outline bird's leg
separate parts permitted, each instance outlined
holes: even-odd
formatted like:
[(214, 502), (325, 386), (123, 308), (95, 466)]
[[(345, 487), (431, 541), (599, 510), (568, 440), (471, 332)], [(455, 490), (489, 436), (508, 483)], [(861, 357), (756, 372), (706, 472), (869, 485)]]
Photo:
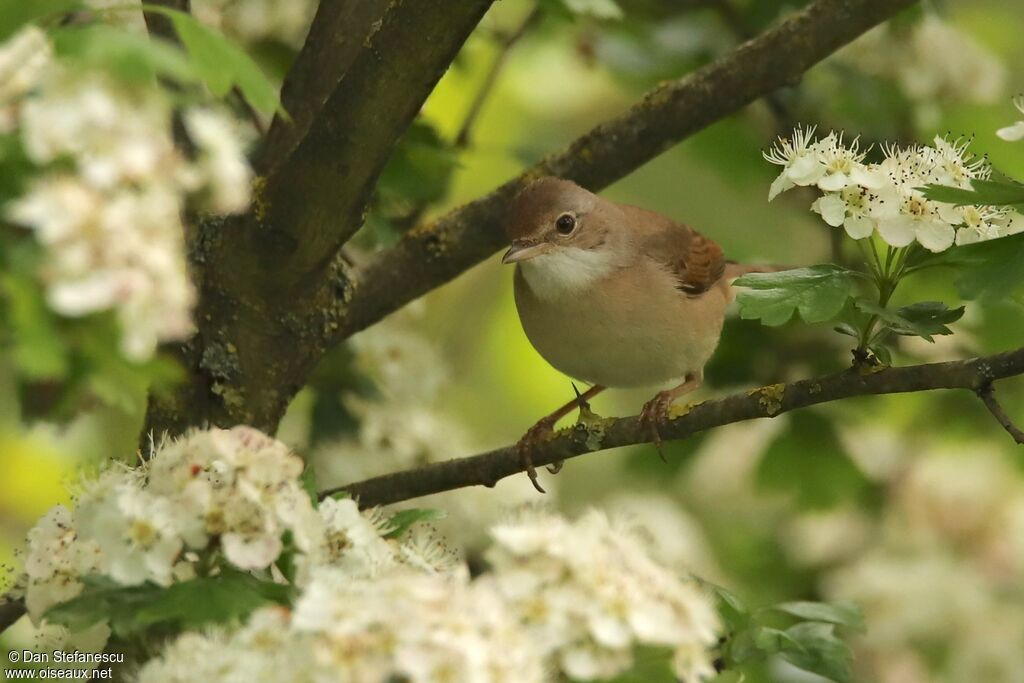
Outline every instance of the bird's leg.
[[(602, 385), (595, 385), (580, 395), (577, 391), (576, 397), (555, 411), (537, 421), (524, 435), (519, 441), (516, 446), (520, 458), (534, 487), (541, 493), (547, 493), (539, 484), (536, 470), (532, 461), (532, 453), (547, 436), (552, 433), (554, 425), (563, 417), (605, 389)], [(554, 470), (556, 473), (560, 468)]]
[(686, 374), (683, 383), (671, 389), (661, 391), (643, 406), (639, 417), (641, 426), (649, 430), (654, 444), (662, 460), (666, 461), (662, 448), (662, 441), (658, 427), (660, 423), (668, 418), (668, 410), (675, 398), (695, 390), (701, 386), (703, 379), (702, 371)]
[[(575, 394), (580, 413), (579, 421), (584, 420), (584, 411), (590, 411), (590, 404), (586, 399), (579, 391), (575, 383), (571, 383)], [(558, 474), (564, 466), (564, 460), (560, 460), (548, 465), (546, 468), (551, 474)]]

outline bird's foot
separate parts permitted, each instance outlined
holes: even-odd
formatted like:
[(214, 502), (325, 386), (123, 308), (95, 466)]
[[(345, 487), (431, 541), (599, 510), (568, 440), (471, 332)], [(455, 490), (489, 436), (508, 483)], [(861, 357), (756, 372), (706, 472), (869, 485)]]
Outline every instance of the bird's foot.
[[(545, 489), (539, 484), (537, 472), (533, 463), (532, 454), (553, 433), (554, 421), (548, 417), (540, 420), (530, 428), (516, 444), (516, 450), (534, 488), (541, 493), (546, 493)], [(553, 473), (559, 472), (563, 463), (560, 461), (549, 466), (548, 470)]]
[(659, 429), (659, 425), (667, 420), (669, 409), (675, 396), (672, 390), (666, 390), (660, 392), (644, 405), (640, 413), (639, 419), (641, 428), (646, 430), (651, 437), (653, 442), (662, 461), (668, 462), (662, 448), (662, 440)]

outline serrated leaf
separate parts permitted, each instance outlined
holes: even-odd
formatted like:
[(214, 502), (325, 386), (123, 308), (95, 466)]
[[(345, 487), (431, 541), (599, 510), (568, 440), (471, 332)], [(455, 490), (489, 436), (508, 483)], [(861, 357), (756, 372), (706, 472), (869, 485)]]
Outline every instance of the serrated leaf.
[(919, 336), (930, 342), (934, 342), (933, 335), (949, 335), (953, 332), (945, 325), (960, 319), (966, 310), (963, 306), (953, 309), (948, 308), (945, 303), (933, 301), (920, 302), (902, 307), (894, 311), (867, 300), (859, 299), (855, 303), (857, 308), (869, 314), (877, 316), (887, 328), (896, 334), (906, 336)]
[(758, 465), (755, 475), (758, 486), (765, 490), (782, 491), (791, 494), (799, 507), (815, 509), (827, 508), (857, 496), (866, 488), (869, 481), (845, 451), (831, 420), (814, 411), (806, 410), (792, 414), (786, 428), (769, 446)]
[(83, 3), (78, 0), (0, 0), (0, 42), (4, 41), (19, 30), (25, 25), (45, 18), (82, 7)]
[(764, 325), (775, 326), (788, 322), (796, 310), (805, 321), (811, 323), (826, 321), (836, 316), (842, 309), (852, 293), (854, 282), (852, 272), (839, 266), (827, 264), (772, 273), (753, 273), (738, 278), (734, 285), (747, 288), (738, 295), (741, 317), (747, 319), (760, 319)]
[(182, 44), (189, 55), (196, 72), (214, 96), (223, 97), (236, 87), (253, 107), (259, 112), (286, 114), (281, 106), (277, 89), (267, 78), (253, 59), (245, 52), (220, 33), (196, 20), (191, 15), (164, 7), (146, 4), (146, 11), (161, 14), (170, 19)]
[(447, 515), (443, 510), (433, 509), (424, 509), (415, 508), (398, 511), (389, 519), (389, 524), (393, 529), (383, 536), (386, 538), (399, 538), (415, 523), (442, 519)]
[(781, 652), (782, 657), (799, 668), (817, 674), (837, 683), (848, 683), (852, 680), (850, 670), (850, 663), (852, 659), (852, 653), (848, 645), (835, 635), (833, 624), (817, 622), (803, 622), (787, 629), (786, 633), (799, 645), (799, 649), (784, 646)]
[(134, 81), (145, 81), (160, 77), (169, 78), (181, 83), (190, 83), (199, 81), (199, 76), (194, 65), (183, 51), (166, 41), (100, 24), (62, 28), (51, 33), (56, 53), (63, 57), (70, 57), (79, 65), (99, 68), (125, 80)]
[(105, 577), (86, 577), (84, 590), (79, 596), (50, 608), (44, 615), (49, 622), (66, 626), (73, 632), (82, 630), (102, 621), (108, 621), (113, 631), (121, 637), (133, 635), (157, 625), (178, 629), (193, 629), (211, 623), (219, 623), (241, 618), (267, 603), (286, 604), (290, 598), (290, 587), (259, 580), (243, 572), (229, 571), (214, 577), (202, 577), (164, 587), (149, 583), (136, 586), (123, 586)]
[(971, 181), (972, 189), (965, 189), (933, 184), (918, 188), (929, 200), (958, 205), (1007, 206), (1024, 204), (1024, 185), (1019, 183), (996, 180), (984, 180), (976, 179)]
[(985, 298), (1002, 299), (1019, 290), (1024, 283), (1024, 232), (1013, 235), (951, 248), (944, 253), (937, 262), (957, 267), (960, 271), (955, 281), (958, 291), (963, 298), (969, 300)]
[(248, 574), (233, 571), (214, 577), (202, 577), (174, 584), (160, 592), (145, 604), (135, 611), (132, 624), (141, 630), (157, 624), (169, 624), (181, 629), (195, 629), (210, 623), (221, 623), (241, 618), (269, 603), (288, 604), (291, 591), (288, 586), (260, 580)]
[(797, 601), (781, 603), (771, 606), (768, 610), (784, 613), (808, 621), (819, 621), (847, 627), (861, 632), (864, 631), (864, 623), (861, 611), (855, 604), (847, 602), (822, 602)]
[(730, 631), (737, 631), (747, 625), (750, 620), (750, 611), (742, 601), (734, 594), (720, 586), (714, 585), (712, 589), (719, 603), (719, 614)]

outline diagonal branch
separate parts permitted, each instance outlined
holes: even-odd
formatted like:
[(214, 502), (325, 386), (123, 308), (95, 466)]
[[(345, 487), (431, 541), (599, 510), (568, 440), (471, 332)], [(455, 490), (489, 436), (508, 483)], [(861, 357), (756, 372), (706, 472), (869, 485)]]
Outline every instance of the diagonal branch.
[(397, 245), (379, 254), (361, 273), (346, 314), (334, 338), (341, 339), (351, 335), (451, 279), (494, 253), (504, 245), (501, 223), (502, 212), (512, 195), (526, 182), (543, 174), (565, 177), (595, 191), (630, 173), (674, 144), (757, 99), (798, 81), (806, 70), (875, 25), (913, 4), (916, 0), (819, 0), (714, 62), (685, 77), (659, 86), (623, 115), (602, 124), (491, 193), (444, 216), (435, 223), (412, 230)]
[(291, 122), (276, 116), (261, 150), (256, 165), (260, 173), (265, 174), (289, 155), (308, 132), (312, 121), (321, 111), (325, 103), (364, 47), (364, 43), (374, 32), (374, 23), (379, 21), (387, 9), (388, 0), (349, 0), (344, 2), (323, 0), (319, 5), (303, 47), (288, 72), (281, 89), (281, 104), (289, 114)]
[[(265, 226), (251, 246), (257, 253), (262, 279), (274, 288), (288, 288), (322, 271), (345, 242), (361, 227), (363, 214), (380, 173), (394, 147), (493, 0), (436, 0), (390, 1), (371, 27), (371, 32), (363, 39), (355, 56), (317, 114), (309, 122), (307, 131), (287, 157), (271, 168), (258, 199)], [(308, 84), (316, 90), (325, 85), (314, 79)], [(297, 66), (309, 66), (304, 59)]]
[[(797, 409), (852, 397), (944, 389), (964, 389), (982, 393), (994, 380), (1024, 374), (1024, 347), (1016, 350), (980, 358), (869, 371), (848, 370), (824, 377), (773, 385), (693, 405), (659, 429), (665, 440), (681, 439), (696, 433), (736, 422), (772, 417)], [(473, 485), (493, 486), (501, 479), (525, 470), (515, 447), (509, 446), (482, 454), (428, 465), (355, 483), (325, 492), (322, 497), (341, 491), (349, 493), (364, 507), (388, 504)], [(533, 464), (539, 467), (592, 452), (650, 442), (649, 430), (642, 428), (637, 416), (603, 420), (589, 427), (580, 425), (559, 432), (532, 454)]]
[(990, 381), (975, 391), (978, 396), (995, 419), (1014, 440), (1018, 445), (1024, 445), (1024, 431), (1017, 427), (1006, 413), (996, 398), (993, 385)]

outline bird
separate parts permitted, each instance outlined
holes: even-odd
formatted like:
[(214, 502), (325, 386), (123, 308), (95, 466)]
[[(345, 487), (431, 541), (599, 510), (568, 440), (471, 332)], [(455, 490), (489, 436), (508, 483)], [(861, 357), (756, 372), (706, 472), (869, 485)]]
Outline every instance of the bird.
[[(696, 230), (657, 212), (604, 199), (569, 180), (549, 176), (539, 178), (522, 187), (509, 204), (504, 225), (510, 246), (501, 263), (514, 265), (514, 298), (522, 327), (531, 344), (550, 365), (570, 377), (587, 383), (591, 387), (552, 413), (538, 420), (515, 445), (534, 488), (543, 493), (531, 454), (552, 431), (556, 422), (606, 389), (674, 384), (671, 388), (660, 391), (642, 408), (639, 418), (661, 453), (658, 425), (666, 419), (673, 400), (702, 386), (704, 368), (719, 342), (727, 307), (732, 299), (731, 280), (742, 274), (776, 269), (768, 266), (746, 266), (727, 261), (719, 244)], [(561, 462), (548, 469), (558, 472)]]

